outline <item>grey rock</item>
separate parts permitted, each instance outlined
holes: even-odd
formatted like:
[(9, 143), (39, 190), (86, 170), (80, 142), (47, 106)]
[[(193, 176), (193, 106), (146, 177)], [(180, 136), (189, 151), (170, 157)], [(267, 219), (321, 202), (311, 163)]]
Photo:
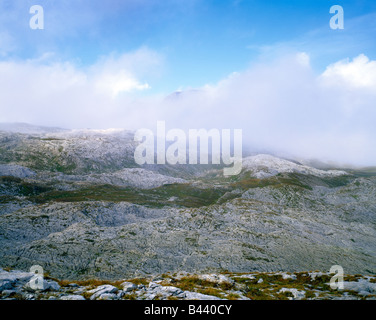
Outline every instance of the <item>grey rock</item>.
[(123, 289), (123, 291), (127, 293), (128, 292), (130, 292), (137, 289), (138, 288), (137, 285), (136, 285), (131, 282), (128, 282), (126, 281), (120, 284), (122, 285), (120, 285)]
[(161, 287), (161, 285), (157, 283), (153, 282), (150, 282), (148, 288), (150, 289), (148, 290), (153, 290)]
[(12, 294), (16, 294), (18, 292), (15, 290), (4, 290), (0, 293), (2, 296), (2, 298), (6, 298), (12, 295)]
[(184, 290), (185, 299), (188, 300), (223, 300), (220, 298), (215, 296), (207, 295), (195, 292), (185, 291)]
[(117, 300), (120, 298), (116, 295), (118, 294), (112, 293), (104, 293), (98, 296), (97, 300)]
[(163, 286), (161, 289), (161, 291), (166, 293), (168, 295), (177, 296), (182, 294), (183, 292), (184, 291), (176, 287), (170, 286)]
[(12, 283), (17, 282), (25, 283), (31, 279), (34, 275), (34, 273), (25, 272), (16, 270), (13, 270), (9, 272), (3, 270), (3, 271), (0, 272), (0, 281), (8, 281)]
[(151, 282), (152, 286), (149, 286), (148, 291), (146, 295), (149, 299), (153, 299), (157, 296), (161, 298), (161, 299), (165, 299), (171, 296), (180, 297), (184, 298), (183, 297), (185, 296), (183, 290), (180, 289), (176, 287), (170, 286), (162, 286), (155, 283)]
[(221, 274), (205, 274), (203, 275), (199, 275), (199, 278), (205, 280), (212, 282), (218, 283), (219, 284), (226, 283), (230, 283), (231, 285), (235, 281), (226, 276)]
[(142, 297), (142, 300), (154, 300), (156, 298), (157, 294), (155, 293), (144, 293)]
[(54, 291), (58, 291), (60, 290), (60, 286), (56, 281), (48, 280), (46, 281), (45, 282), (45, 288), (44, 290)]
[(290, 301), (291, 299), (296, 300), (300, 300), (305, 298), (305, 291), (296, 289), (294, 288), (283, 288), (279, 290), (278, 293), (283, 293), (288, 292), (292, 294), (293, 296), (294, 297), (289, 297)]
[(86, 300), (83, 296), (79, 295), (66, 295), (68, 296), (63, 296), (58, 299), (62, 300)]
[(90, 300), (94, 300), (100, 297), (101, 295), (109, 293), (114, 293), (118, 292), (118, 289), (115, 287), (111, 285), (101, 285), (103, 286), (99, 286), (96, 288), (88, 291), (88, 293), (92, 294), (90, 298)]
[(36, 173), (28, 168), (18, 165), (12, 165), (8, 164), (4, 165), (5, 164), (0, 164), (0, 176), (11, 176), (19, 178), (28, 178), (26, 177), (34, 176)]
[(344, 290), (348, 290), (355, 291), (362, 295), (376, 294), (376, 283), (370, 283), (368, 280), (364, 279), (360, 279), (356, 282), (352, 281), (344, 281)]
[(10, 289), (13, 287), (12, 284), (12, 282), (8, 280), (0, 280), (0, 291), (2, 291)]
[(32, 280), (26, 283), (23, 287), (25, 290), (33, 292), (34, 291), (58, 291), (60, 290), (60, 286), (57, 282), (50, 280), (42, 279), (43, 283), (40, 287), (36, 284), (34, 284), (34, 280)]

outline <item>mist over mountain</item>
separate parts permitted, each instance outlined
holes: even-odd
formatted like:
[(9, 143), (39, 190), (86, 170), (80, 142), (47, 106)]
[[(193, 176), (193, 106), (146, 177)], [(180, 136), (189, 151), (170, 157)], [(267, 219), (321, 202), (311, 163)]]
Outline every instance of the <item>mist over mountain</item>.
[[(374, 80), (375, 62), (362, 54), (352, 59), (332, 63), (319, 73), (313, 69), (309, 55), (304, 52), (289, 54), (267, 62), (258, 62), (244, 71), (233, 73), (215, 83), (192, 89), (187, 88), (170, 93), (143, 95), (107, 92), (98, 89), (110, 82), (101, 75), (123, 67), (126, 61), (145, 61), (146, 65), (155, 61), (155, 53), (145, 49), (117, 60), (112, 57), (93, 66), (93, 73), (85, 72), (70, 64), (53, 64), (45, 66), (35, 61), (28, 61), (27, 66), (13, 62), (8, 64), (3, 61), (2, 99), (2, 122), (22, 121), (30, 123), (74, 129), (81, 128), (103, 129), (112, 128), (126, 128), (133, 131), (143, 128), (155, 130), (157, 121), (165, 121), (167, 129), (194, 129), (242, 129), (244, 146), (252, 150), (261, 150), (290, 157), (298, 157), (336, 163), (343, 165), (374, 166), (376, 157), (376, 131), (372, 121), (375, 117), (375, 84)], [(35, 85), (49, 93), (41, 99), (31, 88)], [(24, 94), (19, 96), (9, 85), (18, 82)], [(116, 88), (127, 82), (121, 76), (117, 81), (111, 88)]]

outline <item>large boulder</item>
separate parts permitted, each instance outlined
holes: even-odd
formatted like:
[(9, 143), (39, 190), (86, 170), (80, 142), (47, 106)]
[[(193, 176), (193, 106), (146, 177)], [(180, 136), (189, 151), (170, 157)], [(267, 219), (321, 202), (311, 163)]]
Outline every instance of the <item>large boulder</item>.
[(117, 293), (119, 289), (111, 285), (102, 285), (100, 286), (99, 286), (94, 289), (88, 291), (89, 294), (92, 294), (90, 298), (92, 300), (94, 300), (100, 297), (101, 295), (106, 294)]

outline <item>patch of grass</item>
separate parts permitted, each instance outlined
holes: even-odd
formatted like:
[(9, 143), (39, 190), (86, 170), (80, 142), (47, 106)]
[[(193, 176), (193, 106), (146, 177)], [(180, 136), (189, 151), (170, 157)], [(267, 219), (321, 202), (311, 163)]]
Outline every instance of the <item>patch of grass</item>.
[(272, 298), (273, 297), (269, 294), (265, 292), (266, 291), (260, 288), (256, 285), (247, 285), (245, 289), (244, 290), (244, 295), (249, 298), (253, 300), (271, 300)]
[(34, 196), (51, 190), (51, 188), (39, 183), (25, 182), (21, 179), (16, 177), (10, 176), (0, 176), (0, 191), (5, 188), (5, 191), (11, 192), (16, 195), (23, 196)]
[(345, 186), (346, 185), (350, 183), (354, 178), (352, 176), (348, 175), (344, 175), (342, 176), (332, 177), (326, 178), (322, 178), (322, 179), (328, 186), (332, 188)]
[(344, 275), (344, 280), (346, 281), (350, 281), (357, 282), (358, 280), (363, 278), (363, 276), (358, 274), (354, 274), (356, 275)]
[(197, 289), (197, 292), (203, 294), (207, 295), (214, 296), (221, 298), (225, 298), (225, 294), (220, 290), (216, 288), (211, 287), (207, 287), (209, 288)]
[(58, 281), (59, 285), (63, 287), (67, 287), (71, 284), (74, 283), (80, 286), (89, 287), (93, 287), (93, 288), (104, 284), (108, 284), (108, 281), (104, 280), (94, 279), (89, 279), (87, 280), (60, 280)]
[(0, 292), (0, 296), (4, 298), (9, 298), (19, 300), (25, 300), (25, 299), (20, 293), (14, 292), (13, 292), (8, 295), (6, 295)]
[(136, 285), (146, 285), (144, 286), (148, 285), (149, 281), (145, 278), (136, 278), (128, 280), (127, 281), (132, 283)]
[(287, 291), (285, 292), (278, 292), (280, 293), (276, 292), (274, 295), (274, 298), (278, 300), (289, 300), (289, 298), (293, 298), (294, 297), (292, 293)]
[[(284, 300), (292, 296), (292, 294), (288, 292), (278, 292), (283, 288), (293, 288), (299, 290), (303, 290), (307, 293), (305, 299), (309, 299), (316, 298), (314, 291), (317, 290), (325, 292), (328, 294), (333, 295), (340, 296), (342, 293), (337, 290), (332, 290), (328, 284), (331, 277), (330, 275), (317, 275), (313, 280), (307, 272), (303, 272), (299, 273), (294, 273), (297, 279), (288, 278), (284, 280), (281, 274), (265, 273), (253, 273), (254, 279), (244, 278), (235, 275), (232, 278), (237, 284), (243, 286), (243, 291), (245, 296), (252, 299), (257, 300), (281, 299)], [(356, 279), (361, 276), (351, 276), (351, 278)], [(259, 279), (264, 280), (260, 283), (258, 283)]]
[(315, 291), (310, 290), (306, 290), (305, 298), (308, 299), (314, 299), (316, 296), (317, 295), (313, 292)]
[(183, 277), (175, 283), (173, 284), (177, 287), (183, 290), (190, 291), (194, 291), (195, 288), (200, 287), (215, 287), (216, 283), (207, 280), (201, 279), (197, 276), (186, 276), (188, 277)]
[(317, 288), (323, 290), (331, 290), (330, 286), (326, 283), (329, 283), (332, 276), (328, 275), (318, 275), (313, 279), (306, 273), (297, 273), (297, 280), (294, 282), (302, 288), (303, 287), (304, 289), (304, 285), (310, 284), (313, 288)]
[(234, 188), (239, 188), (245, 190), (252, 188), (260, 188), (272, 185), (276, 185), (278, 183), (273, 179), (258, 179), (253, 177), (245, 176), (244, 178), (229, 185)]
[(120, 284), (124, 282), (123, 280), (115, 281), (109, 280), (93, 279), (95, 278), (84, 280), (58, 280), (50, 277), (50, 279), (51, 279), (59, 283), (59, 285), (63, 287), (67, 287), (71, 284), (74, 283), (78, 285), (79, 286), (88, 287), (86, 288), (92, 289), (102, 285), (112, 285), (118, 288), (118, 289), (122, 289), (120, 285)]
[(94, 293), (90, 293), (86, 291), (82, 293), (82, 295), (86, 300), (90, 300), (90, 299), (93, 294)]
[(238, 294), (234, 293), (229, 293), (226, 297), (226, 299), (231, 300), (236, 300), (240, 299), (240, 296)]
[(216, 285), (223, 290), (230, 290), (232, 289), (234, 285), (232, 283), (226, 282), (222, 282)]
[(204, 279), (202, 279), (195, 275), (191, 276), (183, 277), (173, 282), (174, 286), (179, 288), (184, 291), (191, 291), (200, 293), (208, 295), (216, 296), (221, 298), (225, 298), (225, 291), (233, 289), (233, 284), (227, 282), (223, 282), (219, 283), (211, 281)]
[(122, 299), (125, 300), (137, 300), (137, 295), (134, 293), (130, 294), (126, 294), (122, 296)]
[(62, 141), (65, 139), (55, 138), (50, 137), (48, 138), (40, 138), (41, 141)]

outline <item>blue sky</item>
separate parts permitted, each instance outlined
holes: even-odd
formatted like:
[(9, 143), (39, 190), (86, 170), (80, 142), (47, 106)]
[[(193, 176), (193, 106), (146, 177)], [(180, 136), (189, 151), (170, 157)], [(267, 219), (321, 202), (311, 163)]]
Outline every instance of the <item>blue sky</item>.
[[(251, 148), (285, 153), (296, 156), (361, 165), (376, 165), (376, 0), (295, 0), (287, 1), (235, 0), (231, 1), (209, 0), (101, 0), (0, 0), (0, 122), (26, 122), (41, 125), (75, 128), (153, 128), (158, 120), (165, 120), (167, 127), (187, 129), (192, 128), (239, 128), (243, 130), (244, 142)], [(37, 4), (44, 8), (44, 30), (33, 30), (29, 28), (30, 7)], [(344, 8), (345, 30), (333, 30), (328, 26), (332, 16), (329, 12), (332, 5), (340, 5)], [(184, 91), (178, 98), (170, 94), (177, 90)]]
[[(4, 58), (35, 58), (46, 52), (54, 53), (56, 59), (72, 61), (79, 66), (91, 65), (100, 57), (113, 53), (119, 54), (136, 50), (141, 47), (146, 47), (159, 53), (163, 58), (163, 65), (159, 71), (159, 77), (153, 78), (149, 93), (174, 91), (179, 88), (199, 87), (207, 83), (215, 83), (232, 72), (243, 70), (256, 61), (267, 51), (271, 59), (282, 50), (297, 49), (310, 52), (313, 65), (320, 71), (328, 64), (347, 57), (353, 57), (361, 52), (372, 58), (376, 58), (376, 47), (374, 39), (376, 28), (376, 2), (371, 0), (344, 1), (322, 0), (263, 1), (259, 0), (235, 0), (231, 1), (209, 0), (167, 0), (163, 1), (143, 0), (104, 0), (57, 0), (3, 0), (1, 4), (1, 30), (11, 38), (14, 48), (9, 50)], [(329, 8), (336, 3), (342, 5), (345, 11), (346, 29), (334, 31), (329, 28)], [(29, 26), (29, 7), (35, 4), (43, 5), (45, 17), (45, 30), (31, 30)]]

